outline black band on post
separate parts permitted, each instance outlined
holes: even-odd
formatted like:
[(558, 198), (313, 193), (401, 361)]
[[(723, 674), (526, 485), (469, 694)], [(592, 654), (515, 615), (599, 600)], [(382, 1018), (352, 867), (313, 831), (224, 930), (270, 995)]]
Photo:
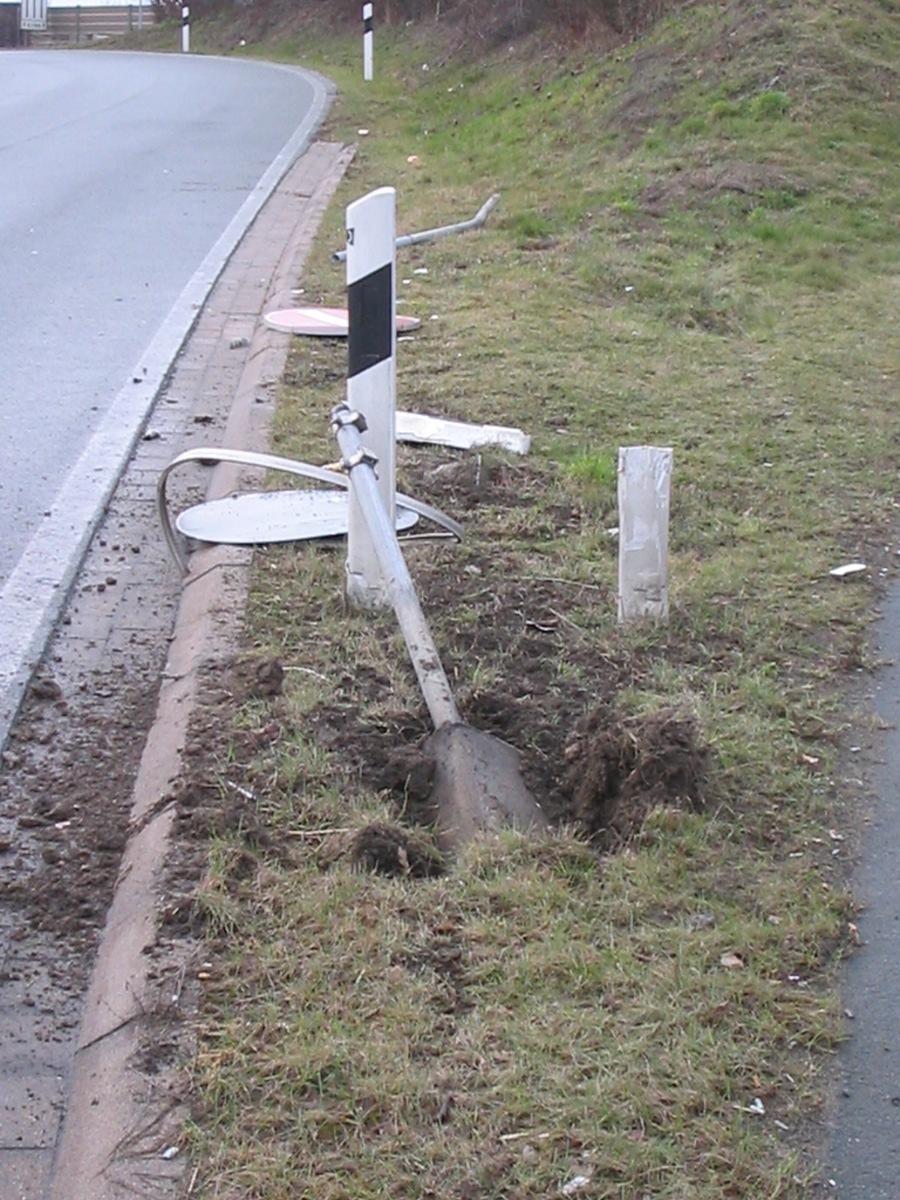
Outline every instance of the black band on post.
[(348, 336), (348, 379), (391, 357), (393, 324), (392, 303), (392, 262), (387, 264), (348, 286), (348, 300), (349, 331)]

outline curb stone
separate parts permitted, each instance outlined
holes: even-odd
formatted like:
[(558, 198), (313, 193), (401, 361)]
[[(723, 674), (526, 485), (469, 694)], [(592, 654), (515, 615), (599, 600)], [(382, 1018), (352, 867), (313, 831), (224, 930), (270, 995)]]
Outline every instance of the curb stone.
[[(172, 1076), (142, 1074), (134, 1064), (143, 1041), (161, 1021), (189, 1019), (193, 1003), (188, 978), (190, 949), (155, 953), (160, 876), (165, 866), (175, 809), (161, 803), (179, 774), (188, 725), (206, 666), (230, 653), (245, 600), (250, 551), (210, 545), (193, 553), (180, 604), (153, 725), (146, 741), (133, 794), (129, 837), (90, 983), (78, 1038), (68, 1103), (50, 1180), (49, 1200), (123, 1200), (136, 1194), (176, 1195), (185, 1174), (180, 1139), (187, 1108)], [(263, 391), (270, 402), (287, 357), (288, 339), (261, 325), (262, 307), (286, 307), (319, 223), (353, 155), (353, 148), (316, 142), (290, 170), (237, 251), (207, 305), (192, 338), (209, 340), (211, 322), (234, 338), (232, 316), (243, 300), (253, 327), (223, 438), (226, 445), (263, 449), (272, 404), (258, 402)], [(263, 293), (248, 287), (248, 256), (271, 260), (270, 245), (285, 245)], [(215, 470), (207, 495), (212, 499), (234, 489), (235, 471), (224, 465)], [(169, 390), (181, 387), (179, 368), (196, 388), (202, 381), (187, 349), (175, 369)], [(235, 268), (246, 275), (236, 286), (229, 275)]]

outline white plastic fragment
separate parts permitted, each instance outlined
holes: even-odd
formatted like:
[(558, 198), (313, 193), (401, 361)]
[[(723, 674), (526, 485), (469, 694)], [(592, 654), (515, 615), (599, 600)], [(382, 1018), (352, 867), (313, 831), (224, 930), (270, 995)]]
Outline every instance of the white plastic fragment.
[(180, 1152), (180, 1147), (174, 1145), (168, 1147), (162, 1151), (160, 1157), (167, 1161), (174, 1159)]
[(852, 562), (834, 568), (828, 573), (835, 578), (842, 578), (863, 572), (867, 569), (867, 564), (859, 562)]
[(732, 1107), (737, 1111), (744, 1112), (753, 1115), (760, 1116), (765, 1115), (765, 1108), (761, 1099), (755, 1098), (749, 1105), (743, 1106), (735, 1103)]
[(561, 1194), (568, 1197), (576, 1194), (588, 1186), (591, 1181), (591, 1177), (584, 1175), (576, 1175), (561, 1187)]
[(398, 441), (444, 445), (460, 449), (468, 449), (477, 446), (494, 445), (521, 455), (528, 454), (532, 439), (521, 430), (514, 428), (490, 425), (479, 425), (439, 418), (411, 412), (396, 411), (396, 436)]

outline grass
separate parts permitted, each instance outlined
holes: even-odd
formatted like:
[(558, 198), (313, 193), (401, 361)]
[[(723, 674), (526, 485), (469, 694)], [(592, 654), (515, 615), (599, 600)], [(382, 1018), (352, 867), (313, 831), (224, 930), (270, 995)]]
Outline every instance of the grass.
[[(389, 748), (413, 744), (428, 728), (393, 620), (342, 611), (343, 553), (311, 545), (260, 551), (245, 632), (248, 656), (278, 656), (288, 667), (284, 695), (236, 711), (227, 777), (243, 777), (264, 842), (234, 831), (215, 840), (200, 898), (214, 969), (205, 989), (193, 1066), (195, 1195), (222, 1198), (546, 1197), (581, 1176), (578, 1195), (593, 1198), (803, 1197), (814, 1193), (832, 1053), (843, 1035), (836, 968), (852, 943), (852, 901), (841, 864), (856, 832), (840, 798), (840, 730), (848, 719), (844, 690), (865, 665), (865, 627), (873, 592), (895, 569), (890, 547), (896, 514), (900, 168), (896, 165), (897, 6), (850, 0), (838, 7), (795, 0), (772, 6), (693, 4), (609, 55), (524, 41), (480, 60), (454, 53), (433, 25), (379, 29), (375, 83), (361, 83), (358, 39), (305, 35), (247, 50), (301, 61), (330, 75), (342, 90), (327, 135), (360, 145), (302, 282), (308, 296), (340, 304), (344, 283), (329, 254), (343, 242), (343, 206), (376, 185), (395, 185), (401, 232), (468, 217), (495, 191), (503, 201), (481, 232), (401, 252), (397, 280), (403, 310), (425, 318), (414, 342), (400, 346), (397, 393), (404, 408), (523, 427), (534, 439), (528, 460), (485, 454), (471, 487), (472, 456), (401, 447), (400, 486), (464, 519), (466, 543), (409, 550), (410, 565), (466, 718), (513, 740), (546, 787), (559, 828), (544, 842), (511, 835), (471, 847), (439, 878), (361, 871), (352, 840), (372, 824), (408, 832), (414, 821), (414, 783), (374, 777)], [(580, 722), (600, 701), (629, 734), (668, 709), (691, 714), (703, 751), (703, 796), (652, 792), (619, 842), (584, 827), (564, 764)], [(645, 442), (673, 446), (671, 620), (666, 627), (619, 627), (615, 620), (617, 447)], [(344, 349), (298, 341), (281, 389), (273, 449), (323, 463), (335, 457), (326, 415), (343, 394)], [(870, 565), (865, 577), (836, 584), (828, 570), (853, 558)]]

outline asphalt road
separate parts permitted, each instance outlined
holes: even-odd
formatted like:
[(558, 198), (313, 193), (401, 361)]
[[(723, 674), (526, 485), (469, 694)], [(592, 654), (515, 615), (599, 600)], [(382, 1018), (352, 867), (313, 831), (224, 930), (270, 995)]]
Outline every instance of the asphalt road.
[(92, 531), (166, 373), (212, 284), (244, 230), (322, 119), (329, 99), (326, 81), (299, 69), (229, 59), (87, 51), (12, 51), (0, 55), (0, 459), (0, 744)]
[(876, 720), (859, 731), (862, 765), (864, 791), (860, 801), (869, 823), (853, 888), (864, 909), (858, 921), (861, 947), (846, 965), (844, 1000), (848, 1017), (845, 1042), (839, 1054), (840, 1086), (829, 1153), (830, 1174), (838, 1200), (897, 1200), (900, 1195), (900, 933), (900, 681), (900, 587), (895, 583), (884, 598), (870, 649), (873, 660), (881, 664), (874, 676), (874, 694), (865, 708)]

